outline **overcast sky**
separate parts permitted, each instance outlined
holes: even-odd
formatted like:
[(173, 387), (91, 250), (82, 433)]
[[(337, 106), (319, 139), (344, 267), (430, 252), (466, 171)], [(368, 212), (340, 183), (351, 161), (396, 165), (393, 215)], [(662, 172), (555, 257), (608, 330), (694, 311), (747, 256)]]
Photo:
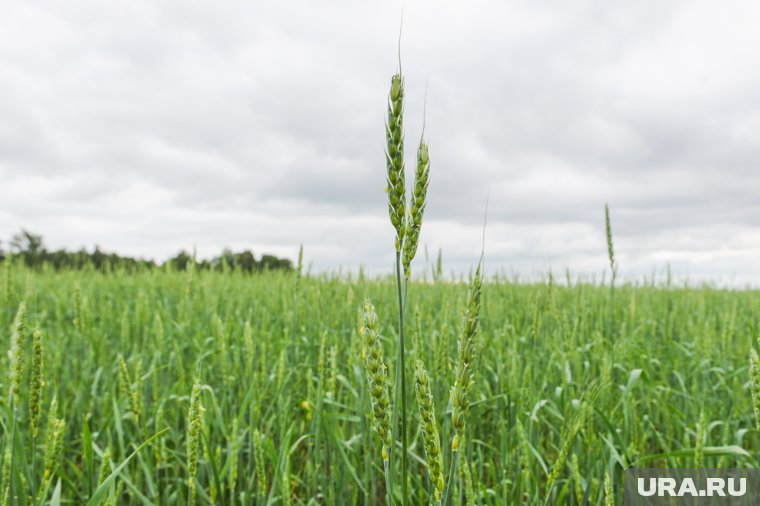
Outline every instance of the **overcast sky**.
[(397, 36), (403, 8), (402, 63), (407, 88), (406, 129), (409, 166), (420, 134), (427, 85), (426, 131), (432, 163), (427, 213), (421, 237), (432, 257), (442, 247), (446, 269), (463, 270), (477, 261), (486, 197), (490, 195), (485, 247), (490, 268), (529, 275), (549, 270), (600, 274), (606, 264), (603, 205), (610, 204), (621, 275), (631, 277), (663, 270), (669, 262), (675, 274), (760, 285), (760, 3), (754, 1), (415, 2), (329, 2), (65, 1), (36, 2), (5, 0), (0, 5), (0, 238), (6, 240), (22, 227), (43, 235), (49, 248), (99, 245), (104, 250), (161, 259), (194, 246), (202, 257), (216, 254), (225, 246), (294, 257), (301, 242), (312, 269), (355, 268), (362, 264), (379, 272), (390, 268), (394, 235), (386, 211), (383, 121), (390, 77), (397, 67)]

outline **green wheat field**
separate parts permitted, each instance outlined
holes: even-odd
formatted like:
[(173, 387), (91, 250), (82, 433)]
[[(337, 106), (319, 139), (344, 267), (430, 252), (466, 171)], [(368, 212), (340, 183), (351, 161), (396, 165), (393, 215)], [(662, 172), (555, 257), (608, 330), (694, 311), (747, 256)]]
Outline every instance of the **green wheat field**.
[(760, 453), (760, 361), (756, 352), (760, 292), (650, 281), (618, 280), (609, 209), (605, 209), (609, 263), (607, 280), (598, 283), (547, 274), (542, 281), (524, 282), (490, 272), (480, 245), (473, 245), (472, 270), (459, 278), (444, 275), (444, 264), (411, 267), (419, 243), (429, 179), (436, 173), (423, 138), (417, 147), (412, 176), (405, 173), (403, 119), (404, 81), (398, 73), (391, 79), (386, 126), (387, 211), (396, 237), (387, 254), (397, 260), (393, 276), (305, 273), (301, 254), (296, 268), (248, 272), (225, 265), (220, 269), (132, 264), (106, 268), (56, 269), (47, 264), (31, 267), (9, 255), (0, 267), (0, 348), (7, 351), (0, 363), (0, 505), (394, 505), (621, 504), (623, 470), (629, 467), (755, 467)]
[[(2, 482), (5, 504), (87, 504), (98, 490), (112, 504), (186, 504), (191, 470), (194, 474), (199, 504), (381, 504), (385, 493), (379, 438), (373, 429), (358, 323), (364, 296), (371, 294), (379, 316), (380, 337), (387, 358), (396, 351), (395, 279), (368, 279), (275, 272), (251, 275), (234, 272), (35, 272), (16, 265), (3, 269), (3, 329), (10, 329), (20, 302), (25, 299), (27, 329), (23, 332), (13, 472), (10, 465), (13, 406), (8, 403), (10, 359), (3, 359)], [(588, 284), (562, 285), (551, 281), (525, 285), (488, 277), (483, 287), (476, 366), (467, 423), (467, 457), (476, 504), (605, 504), (605, 475), (617, 491), (624, 467), (645, 463), (649, 466), (756, 466), (759, 446), (753, 413), (748, 367), (752, 337), (757, 335), (758, 292), (623, 284), (616, 289), (614, 323), (611, 327), (609, 289)], [(446, 465), (450, 461), (451, 423), (449, 399), (467, 290), (466, 282), (411, 282), (406, 326), (413, 342), (408, 351), (428, 365)], [(427, 504), (434, 501), (418, 423), (409, 423), (409, 472), (411, 504)], [(39, 395), (39, 433), (33, 438), (33, 395)], [(187, 448), (193, 415), (197, 417), (197, 448)], [(599, 378), (603, 380), (593, 400), (584, 395)], [(39, 368), (40, 394), (34, 394), (33, 365)], [(198, 403), (194, 415), (190, 403), (196, 379)], [(11, 349), (10, 333), (2, 332), (2, 347)], [(155, 434), (160, 434), (122, 465), (136, 449)], [(547, 491), (547, 479), (555, 471), (556, 483)], [(32, 334), (39, 325), (39, 353)], [(408, 404), (415, 405), (413, 392), (408, 391)], [(416, 406), (408, 417), (417, 420)]]

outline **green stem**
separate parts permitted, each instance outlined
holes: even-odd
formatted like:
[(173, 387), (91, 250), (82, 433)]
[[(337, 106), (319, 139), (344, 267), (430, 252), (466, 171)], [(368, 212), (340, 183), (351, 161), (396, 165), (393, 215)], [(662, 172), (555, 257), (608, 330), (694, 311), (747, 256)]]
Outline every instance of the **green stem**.
[(456, 474), (456, 468), (458, 463), (458, 459), (459, 451), (453, 451), (448, 480), (445, 485), (443, 496), (442, 505), (444, 506), (448, 506), (453, 484)]
[(396, 274), (399, 310), (399, 359), (398, 366), (400, 370), (401, 424), (402, 462), (402, 481), (401, 485), (402, 501), (402, 505), (407, 505), (407, 475), (408, 469), (406, 413), (406, 385), (405, 362), (404, 320), (404, 303), (402, 291), (401, 274), (401, 251), (396, 251)]
[(383, 461), (385, 477), (386, 487), (386, 494), (387, 498), (386, 502), (389, 506), (393, 506), (393, 500), (391, 480), (391, 475), (389, 465), (389, 461), (387, 459)]
[(614, 303), (615, 288), (616, 272), (613, 266), (612, 270), (612, 274), (610, 286), (610, 306), (609, 325), (609, 329), (610, 337), (614, 336), (615, 325), (614, 318)]

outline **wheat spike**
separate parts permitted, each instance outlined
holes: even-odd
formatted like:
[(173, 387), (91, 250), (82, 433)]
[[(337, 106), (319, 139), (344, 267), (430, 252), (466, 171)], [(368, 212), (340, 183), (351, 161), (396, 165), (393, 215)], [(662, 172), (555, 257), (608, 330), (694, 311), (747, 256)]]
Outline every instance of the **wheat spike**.
[(418, 405), (426, 459), (431, 481), (435, 487), (436, 502), (440, 501), (444, 486), (443, 463), (438, 428), (436, 420), (435, 411), (430, 379), (422, 361), (418, 359), (416, 363), (415, 374), (415, 388)]
[(392, 77), (388, 101), (388, 107), (386, 127), (386, 153), (388, 203), (390, 220), (396, 231), (396, 251), (400, 253), (405, 236), (406, 226), (406, 197), (404, 155), (403, 113), (404, 91), (404, 85), (402, 75), (398, 73)]
[(411, 204), (407, 221), (407, 225), (406, 238), (403, 244), (403, 264), (406, 279), (410, 279), (410, 269), (411, 263), (417, 251), (422, 222), (426, 205), (426, 198), (429, 181), (429, 175), (430, 163), (428, 150), (428, 146), (424, 141), (420, 141), (417, 153), (417, 166), (415, 174), (415, 180), (411, 198)]
[(482, 285), (481, 272), (481, 264), (479, 264), (470, 284), (462, 329), (458, 345), (458, 359), (456, 369), (455, 383), (451, 391), (452, 411), (452, 424), (455, 430), (455, 434), (452, 444), (452, 450), (457, 451), (464, 437), (465, 427), (465, 419), (469, 406), (469, 394), (473, 381), (473, 368), (475, 356), (475, 341), (477, 336), (479, 317), (481, 305), (481, 289)]
[(383, 358), (382, 344), (379, 339), (378, 320), (374, 307), (367, 299), (365, 303), (361, 333), (364, 340), (364, 347), (362, 353), (368, 381), (374, 420), (375, 428), (382, 441), (382, 457), (384, 462), (388, 461), (391, 444), (391, 411), (389, 390), (388, 371)]

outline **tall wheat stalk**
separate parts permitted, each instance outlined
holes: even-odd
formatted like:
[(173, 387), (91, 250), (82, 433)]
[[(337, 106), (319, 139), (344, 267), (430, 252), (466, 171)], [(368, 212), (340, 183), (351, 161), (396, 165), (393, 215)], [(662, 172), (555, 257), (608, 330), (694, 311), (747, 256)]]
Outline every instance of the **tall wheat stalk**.
[[(411, 276), (411, 264), (417, 252), (427, 199), (430, 167), (429, 149), (424, 139), (424, 128), (418, 145), (410, 205), (407, 205), (407, 187), (405, 173), (403, 120), (404, 98), (404, 79), (399, 71), (392, 76), (388, 102), (386, 125), (386, 176), (389, 218), (395, 231), (395, 279), (398, 308), (398, 329), (397, 358), (393, 390), (391, 394), (378, 327), (378, 320), (373, 305), (366, 300), (360, 332), (363, 339), (362, 357), (367, 375), (375, 430), (382, 440), (382, 456), (385, 475), (387, 504), (393, 504), (393, 474), (397, 469), (394, 458), (395, 430), (400, 429), (401, 456), (400, 473), (401, 505), (408, 505), (409, 461), (407, 422), (407, 385), (405, 327), (405, 311), (408, 305), (408, 289)], [(444, 468), (431, 381), (417, 347), (423, 332), (419, 326), (413, 343), (416, 360), (414, 370), (415, 391), (427, 466), (437, 504), (447, 504), (452, 492), (451, 484), (455, 477), (460, 447), (464, 447), (464, 424), (469, 405), (469, 394), (472, 386), (478, 324), (481, 304), (482, 264), (482, 255), (470, 284), (460, 339), (455, 383), (451, 390), (452, 424), (455, 432), (451, 446), (452, 460), (448, 482), (444, 478)], [(474, 502), (473, 480), (468, 467), (462, 469), (460, 480), (466, 483), (467, 501)], [(440, 264), (436, 278), (440, 279)]]
[(608, 204), (605, 204), (605, 228), (609, 261), (611, 273), (610, 290), (610, 312), (609, 321), (610, 333), (612, 333), (614, 329), (614, 293), (616, 277), (617, 277), (618, 265), (615, 258), (611, 224), (609, 208)]
[[(389, 217), (396, 232), (395, 245), (395, 267), (398, 303), (398, 365), (395, 390), (400, 398), (401, 411), (400, 415), (402, 475), (401, 489), (402, 497), (402, 504), (406, 505), (408, 473), (406, 394), (405, 344), (404, 333), (404, 295), (402, 289), (402, 253), (407, 227), (406, 194), (403, 121), (404, 87), (403, 78), (400, 71), (392, 76), (389, 95), (386, 128), (386, 151), (387, 185)], [(394, 419), (396, 412), (396, 407), (398, 403), (394, 403)]]

